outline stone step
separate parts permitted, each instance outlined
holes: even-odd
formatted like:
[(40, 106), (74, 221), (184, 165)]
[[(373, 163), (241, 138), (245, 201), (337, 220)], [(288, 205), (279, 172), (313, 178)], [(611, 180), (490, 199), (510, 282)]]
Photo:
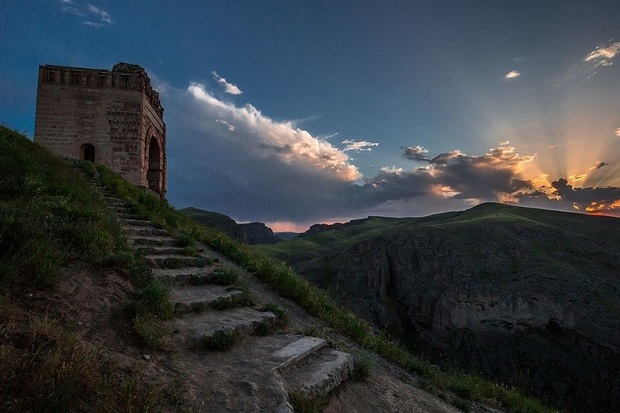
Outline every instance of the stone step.
[(124, 201), (118, 200), (113, 200), (107, 199), (107, 201), (104, 197), (104, 200), (107, 206), (110, 207), (126, 207), (127, 205)]
[(279, 363), (276, 369), (283, 369), (318, 351), (326, 345), (326, 341), (324, 339), (307, 336), (299, 339), (272, 353), (272, 355), (277, 361)]
[(122, 228), (126, 236), (167, 236), (169, 235), (166, 230), (153, 227), (138, 226), (122, 225)]
[(197, 348), (205, 348), (206, 344), (219, 334), (235, 335), (237, 339), (242, 338), (254, 333), (264, 323), (268, 325), (273, 325), (276, 320), (276, 316), (271, 312), (261, 312), (251, 308), (243, 307), (222, 311), (205, 312), (197, 315), (185, 317), (181, 319), (176, 319), (181, 331), (185, 330), (187, 333), (187, 343), (190, 347)]
[(234, 307), (243, 302), (247, 295), (242, 291), (231, 289), (228, 287), (216, 285), (206, 285), (197, 287), (178, 287), (170, 289), (170, 300), (174, 303), (177, 313), (182, 314), (186, 314), (192, 312), (199, 312), (208, 307), (227, 306)]
[(178, 242), (176, 238), (169, 236), (165, 237), (159, 236), (136, 236), (134, 237), (128, 237), (128, 244), (135, 246), (144, 246), (148, 245), (153, 246), (169, 247), (173, 247), (177, 246)]
[(130, 213), (131, 211), (131, 209), (129, 207), (125, 206), (111, 206), (107, 205), (107, 208), (114, 212), (121, 213)]
[(131, 247), (144, 255), (184, 255), (184, 249), (179, 247), (169, 246), (140, 245), (135, 245)]
[(153, 277), (161, 280), (167, 284), (180, 286), (183, 285), (200, 285), (208, 283), (216, 276), (211, 268), (183, 267), (184, 268), (172, 269), (168, 269), (154, 268), (152, 271)]
[(342, 382), (350, 377), (353, 371), (354, 361), (352, 355), (340, 351), (327, 348), (324, 348), (279, 371), (286, 382), (289, 394), (293, 394), (302, 399), (311, 400), (326, 395), (339, 386)]
[(162, 255), (149, 255), (145, 256), (145, 259), (150, 266), (156, 268), (171, 268), (194, 267), (204, 267), (208, 264), (208, 260), (203, 257), (194, 257), (175, 254), (166, 254)]
[(130, 219), (122, 218), (124, 219), (119, 219), (120, 224), (123, 226), (139, 226), (137, 227), (144, 226), (146, 227), (151, 226), (155, 227), (154, 226), (152, 222), (148, 220), (138, 219)]
[(116, 211), (114, 212), (117, 217), (117, 218), (124, 219), (135, 219), (135, 215), (130, 212), (118, 212)]

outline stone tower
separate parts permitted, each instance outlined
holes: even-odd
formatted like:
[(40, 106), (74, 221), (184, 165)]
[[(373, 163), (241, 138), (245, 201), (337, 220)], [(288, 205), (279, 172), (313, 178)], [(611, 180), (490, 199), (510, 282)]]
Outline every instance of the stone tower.
[(34, 140), (62, 156), (104, 164), (133, 184), (149, 188), (164, 198), (167, 190), (166, 131), (159, 95), (151, 86), (149, 77), (144, 69), (138, 65), (118, 63), (111, 70), (45, 65), (39, 66)]

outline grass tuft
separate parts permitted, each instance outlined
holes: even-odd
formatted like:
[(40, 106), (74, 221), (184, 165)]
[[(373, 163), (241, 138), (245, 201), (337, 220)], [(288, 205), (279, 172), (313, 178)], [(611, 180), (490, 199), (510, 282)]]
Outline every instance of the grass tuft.
[(239, 273), (232, 269), (225, 269), (219, 268), (214, 271), (213, 275), (208, 282), (215, 284), (227, 286), (237, 284), (239, 280)]
[(239, 334), (234, 330), (229, 330), (225, 331), (219, 331), (215, 332), (212, 336), (204, 340), (203, 342), (204, 348), (215, 351), (226, 351), (232, 348), (239, 339)]
[(362, 354), (355, 357), (353, 371), (352, 376), (354, 380), (361, 381), (367, 381), (371, 375), (376, 363), (375, 355), (367, 352)]

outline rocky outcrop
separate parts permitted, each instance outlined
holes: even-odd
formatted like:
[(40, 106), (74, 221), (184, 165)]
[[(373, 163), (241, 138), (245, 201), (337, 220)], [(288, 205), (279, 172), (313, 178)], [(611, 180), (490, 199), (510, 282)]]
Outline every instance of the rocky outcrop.
[(180, 210), (184, 214), (194, 219), (204, 225), (218, 230), (223, 232), (235, 239), (250, 245), (274, 243), (279, 242), (281, 239), (274, 235), (273, 231), (263, 223), (253, 222), (251, 223), (239, 224), (231, 218), (223, 214), (212, 212), (190, 207)]
[(594, 239), (555, 227), (519, 222), (488, 221), (473, 225), (429, 226), (398, 234), (382, 235), (359, 242), (342, 251), (334, 251), (332, 256), (294, 264), (296, 270), (317, 283), (331, 288), (353, 310), (392, 334), (406, 340), (415, 349), (430, 355), (435, 361), (450, 363), (526, 389), (538, 396), (566, 406), (576, 411), (620, 411), (620, 249), (618, 243)]

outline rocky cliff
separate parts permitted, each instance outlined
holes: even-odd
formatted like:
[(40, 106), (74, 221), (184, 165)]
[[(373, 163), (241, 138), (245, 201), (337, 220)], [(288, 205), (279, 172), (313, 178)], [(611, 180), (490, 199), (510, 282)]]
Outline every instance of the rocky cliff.
[(180, 210), (184, 214), (189, 216), (204, 225), (221, 231), (235, 239), (250, 245), (265, 243), (273, 243), (281, 241), (278, 237), (274, 235), (273, 231), (263, 223), (256, 222), (239, 224), (231, 218), (223, 214), (212, 212), (190, 207)]
[[(492, 205), (485, 205), (461, 215), (449, 215), (437, 220), (418, 221), (408, 226), (401, 225), (344, 243), (347, 226), (332, 229), (340, 232), (338, 248), (333, 245), (319, 256), (291, 263), (298, 272), (330, 290), (352, 309), (390, 333), (405, 340), (412, 348), (429, 355), (433, 360), (459, 366), (517, 386), (576, 411), (620, 411), (620, 220)], [(325, 237), (327, 228), (321, 228), (320, 234)], [(358, 221), (354, 233), (360, 234)]]

